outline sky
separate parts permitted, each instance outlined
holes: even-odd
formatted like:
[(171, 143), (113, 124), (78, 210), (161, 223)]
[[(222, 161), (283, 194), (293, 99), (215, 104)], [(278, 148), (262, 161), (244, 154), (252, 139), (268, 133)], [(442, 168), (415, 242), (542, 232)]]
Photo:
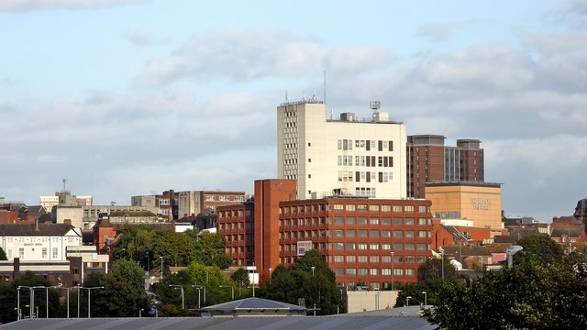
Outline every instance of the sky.
[(61, 188), (61, 179), (67, 179), (67, 188), (80, 195), (93, 194), (96, 203), (130, 204), (130, 195), (157, 193), (169, 189), (182, 190), (221, 189), (251, 192), (254, 179), (276, 177), (276, 106), (288, 96), (291, 100), (323, 95), (323, 78), (326, 71), (326, 104), (335, 113), (350, 111), (369, 117), (369, 100), (379, 100), (392, 119), (405, 122), (408, 134), (443, 134), (451, 145), (458, 138), (479, 138), (484, 148), (486, 181), (503, 183), (503, 208), (508, 216), (533, 216), (548, 222), (554, 216), (571, 214), (578, 200), (587, 196), (587, 0), (551, 1), (299, 1), (83, 0), (0, 0), (0, 196), (37, 205), (40, 195), (50, 195)]

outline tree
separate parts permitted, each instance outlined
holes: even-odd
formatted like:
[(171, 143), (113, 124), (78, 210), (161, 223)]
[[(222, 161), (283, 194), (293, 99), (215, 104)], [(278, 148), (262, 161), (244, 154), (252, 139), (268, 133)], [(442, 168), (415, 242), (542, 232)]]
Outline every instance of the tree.
[(442, 281), (443, 277), (442, 275), (444, 271), (444, 281), (455, 281), (457, 278), (457, 274), (456, 270), (447, 258), (441, 259), (433, 258), (429, 259), (419, 267), (418, 272), (418, 281), (423, 282), (431, 282)]
[(558, 261), (546, 264), (538, 258), (530, 259), (511, 268), (493, 272), (485, 272), (483, 277), (468, 288), (450, 282), (444, 283), (438, 292), (438, 300), (442, 302), (431, 311), (427, 312), (427, 319), (443, 328), (473, 329), (534, 328), (557, 328), (572, 329), (587, 328), (587, 299), (585, 295), (587, 291), (587, 266), (585, 258), (579, 261), (576, 255), (572, 259), (564, 256)]
[(232, 264), (232, 259), (225, 255), (225, 241), (222, 235), (205, 232), (200, 233), (193, 231), (188, 231), (185, 233), (195, 239), (196, 243), (196, 259), (199, 263), (210, 266), (216, 266), (221, 269), (225, 269)]
[(162, 236), (155, 244), (154, 252), (156, 257), (163, 257), (165, 262), (174, 266), (186, 266), (191, 262), (196, 260), (196, 252), (195, 241), (188, 235), (184, 233), (178, 233), (171, 231), (165, 231)]
[(7, 260), (7, 257), (4, 250), (1, 247), (0, 249), (0, 260)]
[(522, 238), (518, 241), (518, 245), (522, 245), (523, 249), (521, 252), (516, 254), (514, 258), (516, 263), (522, 262), (526, 262), (529, 260), (537, 260), (543, 263), (548, 263), (557, 262), (561, 260), (564, 254), (563, 248), (549, 237), (545, 235), (533, 235)]
[(103, 286), (104, 288), (92, 292), (92, 314), (101, 317), (125, 317), (138, 315), (140, 309), (148, 310), (148, 301), (146, 293), (144, 289), (144, 271), (137, 262), (128, 260), (118, 260), (113, 263), (111, 272), (107, 274), (95, 274), (88, 279), (86, 286)]
[(259, 295), (266, 298), (294, 304), (298, 304), (298, 298), (303, 298), (307, 307), (313, 308), (315, 304), (319, 309), (318, 313), (325, 315), (336, 313), (337, 309), (341, 301), (341, 295), (340, 290), (336, 285), (334, 272), (327, 266), (319, 252), (315, 250), (311, 250), (305, 254), (302, 258), (297, 259), (289, 270), (280, 265), (273, 271), (270, 282), (263, 286), (259, 291)]
[(249, 277), (249, 273), (244, 269), (240, 268), (234, 272), (231, 276), (231, 278), (235, 284), (239, 287), (239, 295), (240, 295), (243, 287), (248, 287), (250, 283)]

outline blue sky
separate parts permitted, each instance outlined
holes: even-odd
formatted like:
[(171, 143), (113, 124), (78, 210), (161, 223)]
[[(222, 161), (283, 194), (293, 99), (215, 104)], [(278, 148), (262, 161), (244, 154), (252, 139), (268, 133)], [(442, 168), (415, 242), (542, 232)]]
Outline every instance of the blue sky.
[(367, 116), (369, 100), (379, 99), (392, 118), (406, 121), (409, 134), (445, 134), (450, 144), (457, 138), (480, 138), (486, 150), (486, 180), (504, 182), (504, 209), (509, 215), (532, 215), (547, 220), (554, 215), (569, 214), (578, 199), (586, 197), (587, 139), (584, 128), (587, 123), (587, 1), (346, 1), (216, 1), (212, 2), (139, 0), (3, 0), (0, 4), (0, 126), (5, 146), (0, 158), (0, 196), (37, 204), (39, 194), (51, 194), (64, 176), (77, 194), (93, 194), (98, 202), (128, 203), (130, 195), (172, 189), (236, 189), (250, 191), (254, 178), (275, 177), (275, 107), (288, 91), (290, 99), (322, 94), (322, 70), (327, 70), (329, 107), (335, 112), (352, 111)]

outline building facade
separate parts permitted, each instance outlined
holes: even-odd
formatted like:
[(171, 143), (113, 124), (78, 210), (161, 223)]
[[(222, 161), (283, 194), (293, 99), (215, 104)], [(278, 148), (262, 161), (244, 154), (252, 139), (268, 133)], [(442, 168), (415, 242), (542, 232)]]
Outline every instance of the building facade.
[(416, 198), (424, 198), (426, 182), (484, 182), (484, 151), (480, 146), (481, 141), (474, 139), (458, 139), (456, 146), (444, 146), (445, 137), (440, 135), (416, 135), (408, 137), (407, 158), (408, 188), (408, 196)]
[(72, 194), (70, 191), (62, 190), (64, 191), (57, 192), (52, 196), (40, 196), (40, 204), (47, 212), (51, 212), (54, 206), (89, 206), (93, 205), (93, 197), (90, 195), (77, 196)]
[[(390, 287), (393, 282), (417, 282), (417, 268), (431, 255), (432, 233), (433, 228), (429, 200), (397, 200), (341, 197), (301, 200), (295, 199), (296, 189), (294, 180), (257, 180), (255, 184), (254, 204), (218, 207), (218, 231), (227, 240), (227, 252), (237, 265), (251, 264), (249, 251), (254, 251), (255, 266), (261, 277), (261, 282), (265, 282), (277, 265), (289, 265), (310, 249), (317, 249), (329, 266), (336, 274), (337, 283), (347, 287), (366, 285), (372, 288)], [(248, 216), (248, 211), (252, 211), (253, 216)]]
[(465, 182), (437, 182), (435, 183), (427, 183), (425, 189), (425, 197), (432, 202), (432, 214), (435, 218), (442, 219), (463, 219), (473, 221), (473, 227), (489, 228), (497, 232), (503, 229), (502, 215), (501, 184), (497, 183)]
[(62, 261), (66, 260), (66, 252), (68, 247), (78, 247), (82, 245), (82, 235), (80, 230), (69, 225), (63, 224), (37, 224), (29, 225), (8, 224), (4, 225), (0, 225), (0, 246), (5, 251), (8, 261), (18, 257), (21, 262), (26, 261)]
[(277, 108), (278, 166), (278, 177), (282, 179), (295, 180), (297, 184), (297, 199), (321, 198), (326, 196), (341, 195), (381, 198), (406, 198), (406, 136), (404, 123), (391, 121), (387, 113), (378, 111), (378, 103), (374, 102), (372, 119), (360, 121), (354, 113), (342, 113), (339, 119), (327, 118), (325, 105), (321, 101), (286, 102)]

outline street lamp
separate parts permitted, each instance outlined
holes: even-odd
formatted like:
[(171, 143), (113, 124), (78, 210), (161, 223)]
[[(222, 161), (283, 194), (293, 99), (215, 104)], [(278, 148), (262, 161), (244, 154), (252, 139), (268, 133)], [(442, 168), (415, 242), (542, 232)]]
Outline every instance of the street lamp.
[(514, 255), (523, 250), (523, 247), (519, 245), (513, 245), (507, 249), (506, 252), (508, 259), (508, 268), (512, 268), (513, 264), (513, 255)]
[(229, 285), (219, 285), (220, 288), (231, 288), (231, 295), (233, 301), (234, 299), (234, 287)]
[(268, 270), (269, 270), (269, 284), (271, 284), (271, 277), (272, 269), (270, 266)]
[(393, 251), (390, 252), (391, 256), (391, 269), (392, 281), (391, 286), (392, 292), (394, 289), (394, 258), (395, 252)]
[(98, 287), (83, 287), (80, 289), (87, 289), (88, 291), (88, 319), (91, 318), (91, 304), (90, 306), (91, 298), (91, 290), (98, 289), (104, 289), (104, 287), (102, 286)]
[(317, 267), (313, 266), (311, 268), (312, 272), (312, 276), (316, 275), (315, 274), (315, 268)]
[(160, 277), (162, 281), (163, 279), (163, 258), (161, 255), (160, 260)]
[(407, 296), (406, 299), (406, 307), (409, 306), (409, 300), (413, 298), (411, 296)]
[(427, 293), (428, 292), (424, 291), (422, 293), (424, 296), (424, 306), (427, 306)]
[(73, 288), (76, 288), (77, 290), (77, 318), (80, 318), (80, 288), (81, 288), (79, 284)]
[(439, 250), (441, 253), (441, 276), (443, 283), (445, 278), (444, 273), (444, 250), (441, 246), (439, 249)]
[(185, 305), (184, 292), (183, 286), (179, 285), (174, 285), (170, 284), (169, 287), (172, 287), (176, 289), (179, 288), (181, 292), (182, 309), (185, 309)]
[(204, 287), (197, 285), (192, 285), (192, 287), (197, 289), (198, 291), (198, 309), (202, 308), (201, 307), (201, 290), (203, 289), (205, 293), (205, 287)]
[(144, 310), (142, 307), (139, 311), (139, 318), (143, 317), (142, 316), (142, 313)]
[(39, 315), (38, 311), (38, 307), (37, 305), (35, 310), (34, 301), (34, 289), (40, 289), (47, 288), (44, 286), (33, 286), (32, 289), (32, 297), (33, 297), (32, 301), (33, 311), (36, 311), (36, 316), (38, 319)]
[(32, 318), (33, 310), (32, 306), (34, 297), (33, 293), (33, 290), (31, 286), (17, 286), (17, 309), (18, 316), (17, 314), (19, 321), (22, 317), (22, 312), (20, 306), (20, 290), (21, 288), (25, 288), (29, 289), (29, 295), (30, 301), (29, 305), (24, 306), (27, 307), (27, 306), (31, 309), (29, 310), (31, 318)]

